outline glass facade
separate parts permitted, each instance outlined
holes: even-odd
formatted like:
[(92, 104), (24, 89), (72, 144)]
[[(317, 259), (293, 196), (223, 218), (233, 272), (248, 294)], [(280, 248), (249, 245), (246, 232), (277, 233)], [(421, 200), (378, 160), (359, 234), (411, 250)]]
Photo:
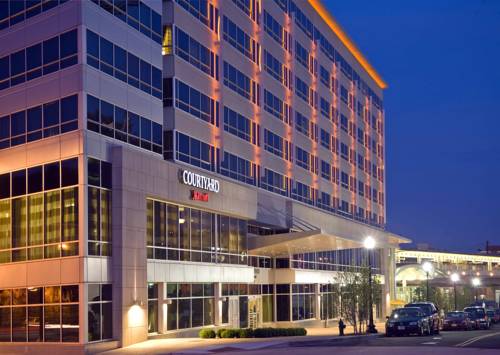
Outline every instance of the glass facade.
[(50, 10), (68, 1), (69, 0), (49, 0), (41, 1), (18, 0), (16, 1), (0, 1), (0, 30), (4, 29), (29, 19), (37, 15)]
[(100, 99), (87, 94), (87, 129), (101, 134), (157, 153), (162, 154), (162, 138), (163, 134), (162, 125), (146, 118)]
[(112, 194), (111, 190), (112, 182), (112, 177), (111, 164), (103, 161), (92, 158), (88, 158), (87, 162), (88, 176), (88, 254), (98, 256), (111, 256), (111, 214)]
[(113, 336), (113, 328), (112, 295), (112, 284), (88, 284), (88, 341), (91, 342), (111, 339)]
[(248, 264), (247, 245), (247, 222), (244, 220), (200, 210), (148, 199), (147, 204), (147, 254), (150, 259), (208, 262), (230, 264)]
[(0, 118), (0, 150), (38, 140), (60, 134), (76, 130), (78, 127), (78, 95), (76, 94), (50, 102), (7, 115)]
[[(78, 58), (77, 53), (78, 49), (77, 30), (75, 29), (31, 46), (1, 58), (0, 59), (0, 91), (57, 71), (71, 66), (77, 64)], [(23, 3), (23, 1), (11, 1), (8, 3)]]
[(213, 324), (214, 322), (214, 285), (210, 283), (198, 284), (174, 283), (167, 283), (167, 298), (170, 300), (167, 306), (167, 330), (171, 330), (200, 327)]
[(62, 286), (53, 286), (7, 289), (0, 289), (0, 342), (79, 342), (79, 336), (79, 285), (64, 285)]
[(0, 225), (0, 263), (18, 262), (22, 261), (73, 256), (78, 255), (78, 186), (78, 158), (73, 158), (66, 160), (33, 167), (0, 175)]

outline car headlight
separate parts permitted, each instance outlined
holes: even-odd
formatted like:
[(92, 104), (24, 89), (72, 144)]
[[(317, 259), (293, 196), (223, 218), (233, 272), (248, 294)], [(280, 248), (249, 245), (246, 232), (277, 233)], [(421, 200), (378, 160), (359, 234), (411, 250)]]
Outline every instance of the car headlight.
[(416, 325), (419, 323), (415, 322), (410, 322), (409, 325)]

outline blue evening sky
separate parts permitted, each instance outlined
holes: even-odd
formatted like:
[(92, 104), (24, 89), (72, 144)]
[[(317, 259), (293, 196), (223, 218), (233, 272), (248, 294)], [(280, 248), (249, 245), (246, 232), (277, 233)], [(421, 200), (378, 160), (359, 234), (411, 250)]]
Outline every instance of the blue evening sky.
[(387, 207), (388, 229), (406, 236), (419, 243), (430, 243), (434, 248), (472, 252), (484, 247), (486, 239), (500, 245), (500, 0), (322, 0), (326, 6), (389, 85), (385, 93), (386, 125)]

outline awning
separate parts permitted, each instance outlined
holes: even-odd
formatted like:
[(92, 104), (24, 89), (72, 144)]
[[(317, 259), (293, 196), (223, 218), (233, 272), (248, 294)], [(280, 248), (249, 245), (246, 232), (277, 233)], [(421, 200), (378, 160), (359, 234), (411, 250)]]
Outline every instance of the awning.
[(324, 251), (341, 249), (358, 248), (363, 246), (361, 242), (345, 239), (328, 234), (319, 229), (314, 230), (270, 235), (250, 235), (248, 238), (248, 247), (250, 255), (259, 255), (275, 257), (278, 256), (287, 256), (292, 254)]

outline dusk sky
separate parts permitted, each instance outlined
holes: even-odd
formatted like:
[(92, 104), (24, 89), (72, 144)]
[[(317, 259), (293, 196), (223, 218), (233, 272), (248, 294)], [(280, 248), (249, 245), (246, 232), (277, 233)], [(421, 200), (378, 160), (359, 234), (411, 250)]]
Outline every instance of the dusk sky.
[(386, 129), (388, 230), (408, 237), (418, 243), (430, 243), (434, 248), (471, 252), (484, 247), (486, 239), (500, 245), (500, 0), (426, 0), (412, 1), (390, 0), (323, 0), (325, 4), (372, 64), (387, 82), (389, 86), (385, 93)]

